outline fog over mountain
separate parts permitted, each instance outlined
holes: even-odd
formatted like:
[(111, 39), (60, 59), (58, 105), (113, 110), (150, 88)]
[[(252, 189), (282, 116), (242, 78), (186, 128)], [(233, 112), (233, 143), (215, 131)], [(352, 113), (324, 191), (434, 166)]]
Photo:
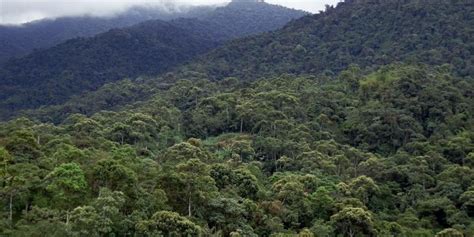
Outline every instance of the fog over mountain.
[[(229, 0), (136, 0), (106, 0), (102, 1), (84, 0), (77, 0), (73, 1), (63, 0), (3, 0), (0, 4), (0, 24), (20, 24), (46, 18), (54, 18), (68, 16), (80, 16), (84, 15), (99, 16), (109, 16), (120, 13), (133, 6), (141, 5), (158, 6), (171, 11), (180, 11), (191, 5), (221, 5), (230, 2)], [(292, 8), (315, 12), (324, 9), (326, 4), (333, 5), (340, 1), (338, 0), (299, 0), (295, 1), (285, 0), (267, 0), (266, 2), (280, 5)]]
[[(111, 18), (77, 17), (59, 18), (52, 21), (45, 20), (17, 27), (0, 27), (0, 109), (7, 103), (9, 108), (23, 100), (19, 98), (5, 99), (11, 95), (16, 94), (17, 88), (23, 94), (31, 86), (19, 83), (25, 80), (37, 90), (40, 84), (44, 85), (41, 90), (48, 93), (39, 95), (28, 94), (43, 101), (35, 104), (49, 103), (53, 101), (63, 102), (74, 94), (97, 89), (105, 83), (127, 78), (134, 78), (141, 75), (157, 75), (170, 69), (214, 48), (227, 40), (274, 30), (282, 27), (290, 21), (304, 16), (308, 13), (271, 4), (246, 1), (244, 3), (234, 2), (222, 7), (196, 7), (184, 14), (154, 14), (160, 12), (147, 9), (133, 8), (137, 10), (120, 17)], [(88, 38), (93, 31), (98, 32), (138, 20), (146, 20), (148, 13), (157, 20), (146, 21), (142, 23), (128, 28), (116, 29)], [(57, 87), (65, 78), (72, 83), (64, 87)], [(164, 21), (176, 15), (184, 16), (168, 22)], [(60, 39), (71, 39), (53, 48)], [(0, 118), (7, 114), (0, 111)], [(34, 106), (32, 101), (24, 103)], [(52, 42), (52, 36), (59, 40)], [(33, 49), (37, 49), (30, 54), (26, 54)], [(2, 59), (6, 59), (3, 65)], [(55, 88), (61, 88), (58, 92)]]
[[(197, 6), (173, 1), (158, 1), (128, 8), (130, 0), (95, 5), (85, 0), (0, 0), (0, 6), (7, 1), (29, 1), (31, 6), (16, 7), (12, 15), (34, 17), (36, 1), (57, 3), (45, 9), (42, 16), (59, 17), (10, 26), (0, 25), (0, 237), (169, 237), (474, 237), (474, 0), (345, 0), (335, 6), (323, 6), (327, 2), (312, 0), (313, 9), (324, 8), (321, 12), (307, 8), (298, 0), (248, 0), (192, 1), (196, 4), (218, 4)], [(317, 13), (291, 9), (298, 6)]]

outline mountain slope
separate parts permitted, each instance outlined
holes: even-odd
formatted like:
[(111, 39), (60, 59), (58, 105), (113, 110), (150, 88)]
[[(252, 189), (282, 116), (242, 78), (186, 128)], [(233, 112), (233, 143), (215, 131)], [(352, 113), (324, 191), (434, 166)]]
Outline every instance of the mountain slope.
[[(16, 177), (24, 182), (14, 183), (14, 190), (27, 190), (11, 199), (6, 195), (1, 196), (6, 204), (11, 200), (10, 221), (0, 222), (0, 235), (33, 236), (39, 230), (55, 230), (56, 236), (78, 236), (84, 233), (103, 233), (109, 235), (158, 236), (176, 229), (173, 219), (191, 215), (190, 220), (176, 222), (198, 229), (203, 236), (265, 236), (346, 236), (433, 236), (447, 228), (457, 228), (451, 236), (473, 236), (474, 216), (472, 198), (474, 179), (474, 119), (473, 82), (454, 77), (443, 67), (436, 68), (393, 65), (365, 76), (355, 67), (343, 72), (337, 78), (284, 76), (247, 83), (231, 79), (222, 81), (182, 80), (161, 91), (147, 101), (120, 108), (117, 112), (103, 111), (90, 117), (76, 113), (57, 125), (39, 123), (23, 118), (0, 124), (0, 150), (7, 172), (3, 184)], [(124, 83), (117, 84), (121, 92), (110, 101), (117, 102), (123, 95), (140, 93)], [(172, 216), (156, 220), (162, 209), (176, 213)], [(197, 182), (200, 189), (191, 195), (186, 187)], [(104, 229), (97, 227), (104, 218), (111, 223)], [(2, 185), (0, 191), (9, 194), (12, 186)], [(89, 99), (86, 109), (102, 102)], [(69, 224), (65, 213), (72, 210)], [(80, 189), (69, 189), (80, 182)], [(104, 207), (114, 210), (104, 213)], [(355, 226), (354, 230), (348, 230), (348, 225)]]
[[(213, 79), (220, 80), (230, 76), (249, 80), (284, 74), (323, 74), (329, 77), (351, 64), (359, 64), (366, 71), (372, 71), (380, 66), (398, 61), (409, 63), (421, 63), (435, 65), (450, 64), (454, 74), (469, 78), (474, 75), (472, 64), (474, 52), (472, 31), (473, 19), (473, 6), (459, 1), (448, 2), (444, 1), (430, 1), (432, 5), (422, 1), (412, 0), (408, 1), (383, 1), (377, 4), (371, 4), (366, 1), (347, 1), (336, 8), (330, 8), (325, 12), (317, 15), (309, 16), (294, 21), (281, 30), (230, 42), (188, 65), (179, 68), (173, 75), (157, 79), (155, 83), (145, 84), (137, 83), (136, 88), (151, 88), (160, 84), (161, 79), (167, 83), (181, 79)], [(54, 114), (55, 121), (59, 121), (71, 111), (79, 112), (84, 111), (89, 114), (105, 109), (116, 108), (150, 96), (153, 92), (142, 93), (141, 95), (125, 96), (118, 84), (88, 95), (92, 98), (105, 98), (103, 103), (90, 105), (87, 98), (75, 98), (63, 106), (42, 110), (39, 117), (48, 117), (48, 114)], [(120, 99), (115, 101), (116, 93)]]
[[(231, 45), (217, 50), (206, 57), (210, 62), (196, 62), (179, 73), (170, 72), (157, 77), (127, 80), (106, 84), (98, 90), (76, 96), (62, 107), (56, 105), (51, 114), (46, 107), (35, 111), (56, 120), (57, 124), (37, 122), (35, 114), (0, 123), (0, 199), (4, 208), (0, 208), (0, 236), (34, 236), (47, 232), (50, 237), (77, 236), (220, 236), (270, 237), (283, 236), (369, 237), (474, 236), (474, 81), (456, 65), (432, 66), (449, 60), (431, 62), (422, 56), (425, 51), (451, 49), (444, 55), (459, 59), (459, 63), (469, 63), (470, 57), (451, 47), (455, 40), (462, 49), (469, 49), (472, 36), (464, 42), (459, 34), (443, 35), (443, 41), (427, 42), (438, 28), (444, 29), (448, 13), (459, 21), (447, 32), (471, 33), (473, 29), (462, 19), (473, 10), (468, 6), (454, 6), (457, 11), (450, 11), (448, 6), (418, 6), (435, 0), (400, 0), (401, 5), (389, 3), (398, 0), (362, 0), (349, 2), (343, 7), (371, 13), (370, 7), (409, 17), (414, 7), (431, 16), (438, 16), (443, 25), (434, 27), (432, 20), (396, 20), (391, 25), (409, 23), (395, 33), (388, 27), (372, 30), (358, 29), (351, 33), (333, 21), (320, 25), (338, 28), (334, 35), (321, 38), (333, 40), (310, 47), (312, 43), (286, 48), (277, 45), (292, 45), (292, 41), (273, 41), (270, 34), (238, 41), (234, 44), (249, 43), (251, 51), (233, 52)], [(316, 41), (313, 18), (305, 18), (274, 34), (277, 40), (297, 40), (305, 36)], [(234, 52), (226, 60), (266, 59), (272, 55), (253, 55), (256, 47), (264, 48), (273, 45), (275, 64), (245, 68), (245, 63), (209, 65), (220, 62), (211, 56)], [(341, 53), (364, 42), (380, 46), (373, 55), (386, 55), (388, 61), (406, 61), (383, 66), (386, 62), (372, 62), (361, 54)], [(212, 81), (208, 75), (221, 79), (230, 69), (236, 75), (250, 79), (281, 72), (285, 74), (253, 81), (240, 80), (233, 77)], [(128, 42), (126, 34), (139, 39), (141, 35), (128, 28), (117, 35), (111, 33), (109, 41)], [(412, 39), (416, 47), (395, 49), (410, 46), (403, 37), (395, 41), (391, 33), (403, 36), (405, 31), (418, 32)], [(307, 57), (322, 68), (299, 68), (305, 61), (298, 57), (320, 53), (322, 58)], [(383, 14), (370, 13), (367, 18), (376, 17), (380, 26), (390, 26)], [(350, 62), (360, 63), (364, 68), (353, 65), (333, 76), (333, 71)], [(418, 31), (420, 25), (433, 26), (433, 31)], [(335, 53), (331, 58), (321, 53), (325, 48)], [(156, 28), (174, 27), (162, 22)], [(294, 71), (285, 71), (292, 66), (284, 63), (295, 63)], [(330, 9), (319, 21), (337, 9)], [(163, 35), (160, 40), (170, 44)], [(360, 5), (369, 2), (381, 3)]]
[(260, 76), (285, 73), (334, 73), (342, 70), (350, 64), (358, 64), (364, 67), (369, 67), (388, 64), (395, 61), (414, 62), (421, 62), (436, 65), (448, 63), (454, 66), (458, 74), (463, 76), (474, 75), (474, 34), (472, 26), (474, 25), (474, 4), (464, 1), (436, 1), (377, 1), (347, 1), (334, 8), (328, 8), (326, 12), (305, 17), (291, 23), (281, 30), (265, 35), (234, 41), (205, 57), (185, 70), (195, 70), (205, 73), (216, 79), (232, 76), (236, 76), (250, 79)]
[(214, 29), (219, 29), (225, 33), (223, 40), (245, 36), (275, 30), (280, 28), (292, 20), (300, 18), (308, 14), (308, 13), (291, 9), (276, 5), (269, 4), (262, 2), (239, 2), (234, 0), (226, 6), (218, 8), (213, 11), (198, 18), (203, 21), (208, 22), (215, 25)]
[(31, 52), (35, 49), (48, 48), (70, 39), (78, 37), (86, 37), (95, 35), (109, 30), (113, 28), (118, 28), (130, 26), (145, 21), (154, 19), (169, 20), (182, 17), (195, 17), (204, 15), (213, 10), (215, 7), (197, 7), (186, 9), (168, 9), (156, 7), (147, 8), (143, 7), (133, 7), (122, 13), (111, 17), (91, 17), (87, 16), (81, 17), (64, 17), (51, 20), (52, 19), (41, 20), (17, 26), (13, 25), (0, 25), (0, 63), (5, 61), (12, 57), (17, 57), (25, 55)]
[(11, 60), (5, 64), (1, 79), (0, 90), (4, 93), (0, 96), (2, 108), (26, 108), (65, 100), (74, 94), (89, 90), (95, 90), (106, 82), (139, 75), (156, 74), (169, 70), (174, 66), (185, 61), (214, 47), (216, 43), (206, 39), (189, 34), (184, 30), (162, 21), (150, 21), (133, 27), (113, 30), (90, 38), (78, 38), (44, 51), (40, 51), (20, 59)]
[(0, 106), (2, 116), (7, 117), (10, 113), (18, 110), (63, 103), (70, 97), (87, 91), (94, 90), (106, 83), (115, 81), (129, 77), (133, 78), (144, 75), (157, 75), (185, 62), (198, 55), (208, 51), (218, 45), (216, 41), (228, 40), (236, 37), (270, 30), (307, 13), (264, 3), (252, 3), (238, 4), (232, 3), (228, 6), (216, 9), (212, 14), (206, 14), (190, 19), (181, 18), (167, 23), (159, 21), (150, 21), (124, 29), (113, 30), (90, 38), (83, 38), (71, 40), (50, 49), (40, 50), (22, 58), (9, 60), (0, 69), (0, 88), (2, 92)]

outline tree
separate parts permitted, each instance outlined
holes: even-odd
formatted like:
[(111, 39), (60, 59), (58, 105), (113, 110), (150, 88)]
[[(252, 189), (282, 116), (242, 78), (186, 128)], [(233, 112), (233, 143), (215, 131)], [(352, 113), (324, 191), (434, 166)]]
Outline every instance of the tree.
[(16, 223), (16, 227), (12, 235), (15, 236), (21, 236), (42, 237), (46, 232), (49, 236), (56, 237), (60, 237), (71, 236), (70, 230), (67, 225), (64, 221), (64, 215), (60, 211), (48, 208), (41, 208), (33, 206), (30, 211), (26, 212), (23, 217), (20, 221)]
[(85, 177), (84, 173), (80, 166), (75, 163), (65, 163), (55, 168), (46, 178), (49, 184), (47, 185), (46, 190), (52, 194), (52, 202), (56, 208), (66, 209), (68, 211), (72, 208), (85, 201), (84, 197), (87, 193), (88, 186)]
[(106, 188), (102, 188), (96, 200), (92, 204), (99, 216), (99, 220), (96, 224), (101, 235), (113, 233), (123, 233), (127, 232), (130, 228), (126, 219), (126, 217), (123, 213), (126, 203), (126, 198), (125, 194), (119, 191), (111, 191)]
[(136, 175), (131, 169), (121, 165), (118, 161), (110, 159), (106, 159), (98, 162), (93, 168), (94, 182), (96, 187), (94, 188), (105, 187), (113, 191), (118, 190), (123, 191), (129, 194), (134, 189), (137, 180)]
[(326, 187), (320, 187), (313, 193), (312, 193), (310, 197), (314, 212), (315, 212), (314, 215), (321, 219), (328, 219), (330, 214), (331, 213), (334, 206), (334, 202), (335, 202), (329, 191)]
[(349, 184), (349, 187), (353, 195), (361, 200), (364, 204), (368, 204), (371, 197), (375, 195), (379, 192), (379, 188), (372, 179), (366, 176), (359, 176), (351, 181)]
[(272, 186), (273, 191), (275, 195), (275, 198), (281, 202), (284, 208), (281, 216), (280, 217), (285, 224), (289, 225), (294, 228), (296, 228), (299, 226), (308, 226), (313, 218), (313, 214), (311, 210), (310, 196), (308, 194), (303, 181), (304, 178), (290, 175), (279, 180), (275, 182)]
[(202, 231), (200, 227), (188, 219), (179, 215), (178, 213), (166, 211), (161, 211), (154, 214), (151, 219), (147, 221), (143, 221), (137, 224), (137, 229), (142, 233), (148, 236), (160, 235), (167, 236), (200, 236)]
[(51, 158), (53, 162), (53, 165), (57, 165), (58, 163), (67, 162), (74, 162), (76, 163), (83, 164), (87, 163), (87, 156), (83, 150), (79, 149), (78, 148), (68, 144), (62, 144), (55, 147), (55, 151), (52, 155)]
[(336, 227), (336, 231), (344, 236), (353, 237), (360, 235), (371, 236), (376, 236), (372, 214), (364, 209), (360, 208), (347, 207), (343, 209), (335, 215), (331, 216), (331, 220)]
[(208, 198), (214, 194), (212, 193), (218, 190), (215, 186), (215, 182), (210, 175), (209, 167), (198, 159), (192, 159), (184, 163), (178, 164), (177, 168), (178, 176), (180, 180), (185, 186), (184, 195), (186, 196), (187, 202), (188, 217), (192, 217), (193, 210), (193, 206), (195, 203), (204, 201)]
[(22, 129), (24, 130), (18, 130), (12, 133), (8, 138), (7, 142), (5, 146), (6, 150), (14, 157), (14, 162), (23, 162), (33, 160), (38, 158), (42, 155), (40, 149), (39, 145), (37, 142), (36, 138), (32, 132), (33, 131)]
[(186, 161), (190, 159), (198, 159), (204, 162), (211, 160), (211, 155), (200, 147), (199, 142), (192, 143), (190, 139), (190, 141), (177, 144), (167, 149), (165, 153), (162, 157), (159, 157), (159, 162), (164, 163), (175, 164)]
[(327, 237), (332, 236), (330, 235), (334, 233), (334, 228), (329, 221), (327, 222), (321, 219), (317, 219), (311, 228), (311, 230), (312, 232), (317, 234), (318, 237)]
[(221, 190), (232, 190), (236, 191), (239, 196), (254, 199), (255, 199), (260, 191), (260, 187), (255, 176), (248, 170), (244, 168), (238, 169), (237, 170), (228, 165), (223, 164), (213, 165), (210, 171), (210, 175), (215, 181), (217, 187)]
[(465, 192), (460, 196), (460, 200), (463, 204), (463, 207), (470, 216), (473, 216), (474, 214), (474, 189), (470, 188), (472, 189)]
[(442, 231), (437, 233), (435, 237), (461, 237), (465, 236), (461, 232), (457, 230), (452, 228), (447, 228), (449, 229), (445, 229)]
[(12, 158), (8, 151), (3, 147), (0, 146), (0, 174), (3, 176), (7, 175), (7, 172), (9, 164), (12, 162)]
[(8, 207), (8, 219), (11, 225), (12, 223), (16, 204), (22, 204), (22, 209), (23, 207), (28, 210), (30, 202), (31, 195), (30, 191), (36, 188), (40, 185), (40, 175), (42, 171), (39, 167), (33, 164), (25, 163), (18, 163), (20, 164), (7, 165), (6, 170), (2, 170), (2, 173), (5, 172), (5, 175), (0, 176), (0, 184), (2, 185), (0, 190), (0, 194), (7, 199)]
[(220, 231), (223, 235), (227, 236), (233, 231), (241, 229), (248, 228), (247, 225), (248, 225), (243, 217), (247, 214), (244, 206), (240, 200), (229, 198), (214, 198), (209, 203), (209, 211), (206, 217), (211, 227), (215, 228)]
[(98, 224), (101, 220), (95, 208), (88, 206), (83, 206), (75, 208), (71, 213), (70, 222), (72, 227), (72, 231), (76, 233), (80, 236), (84, 236), (99, 237), (101, 232), (100, 228), (99, 228)]

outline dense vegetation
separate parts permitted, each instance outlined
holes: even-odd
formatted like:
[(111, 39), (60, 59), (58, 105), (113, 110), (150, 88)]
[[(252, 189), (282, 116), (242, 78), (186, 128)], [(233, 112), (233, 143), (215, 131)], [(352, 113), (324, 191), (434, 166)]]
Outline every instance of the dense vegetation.
[(397, 61), (410, 62), (421, 62), (434, 65), (449, 63), (455, 67), (455, 73), (464, 76), (472, 76), (474, 72), (474, 43), (473, 39), (474, 5), (469, 1), (423, 0), (419, 1), (389, 0), (376, 1), (348, 0), (339, 4), (337, 8), (328, 7), (326, 11), (319, 14), (304, 17), (287, 25), (284, 29), (267, 34), (235, 41), (215, 51), (192, 66), (190, 70), (197, 70), (204, 73), (208, 73), (211, 78), (219, 79), (224, 77), (235, 76), (247, 79), (263, 76), (278, 75), (282, 73), (317, 73), (336, 74), (352, 63), (365, 67), (376, 67)]
[(4, 62), (13, 57), (18, 57), (30, 53), (35, 49), (49, 48), (70, 39), (78, 37), (86, 37), (95, 35), (109, 30), (115, 28), (127, 27), (144, 21), (153, 19), (168, 20), (184, 17), (196, 17), (207, 14), (212, 11), (215, 7), (181, 7), (174, 6), (170, 7), (152, 7), (148, 8), (140, 7), (134, 7), (116, 16), (106, 17), (92, 17), (88, 16), (80, 17), (63, 17), (55, 19), (46, 19), (20, 25), (0, 25), (0, 63)]
[(258, 2), (249, 1), (239, 2), (234, 0), (224, 7), (220, 7), (208, 14), (198, 17), (198, 19), (212, 25), (215, 32), (217, 29), (219, 34), (223, 34), (222, 38), (217, 38), (223, 40), (229, 39), (266, 32), (278, 29), (285, 25), (292, 20), (300, 18), (308, 14), (304, 12), (286, 8), (281, 6)]
[(304, 12), (264, 3), (232, 3), (227, 6), (218, 8), (208, 13), (199, 15), (199, 19), (188, 19), (182, 18), (166, 23), (158, 20), (145, 22), (128, 28), (111, 30), (105, 33), (89, 38), (79, 38), (71, 40), (52, 48), (38, 51), (22, 58), (9, 60), (0, 69), (0, 112), (0, 119), (5, 119), (22, 109), (35, 108), (45, 105), (62, 104), (72, 96), (95, 90), (104, 84), (129, 77), (134, 78), (141, 75), (154, 75), (168, 71), (173, 67), (186, 62), (196, 56), (216, 47), (219, 42), (250, 34), (272, 30), (283, 25), (292, 19), (303, 16)]
[[(462, 1), (388, 0), (375, 1), (349, 0), (326, 12), (294, 21), (281, 30), (230, 42), (190, 64), (156, 76), (149, 75), (105, 84), (97, 90), (74, 96), (65, 103), (22, 112), (23, 116), (0, 124), (0, 236), (108, 236), (192, 236), (351, 237), (374, 236), (419, 237), (474, 237), (474, 83), (471, 63), (473, 54), (472, 5)], [(202, 39), (204, 34), (213, 34), (214, 26), (195, 20), (184, 19), (161, 24)], [(148, 67), (152, 62), (144, 60), (142, 65), (129, 66), (125, 61), (113, 70), (133, 70), (137, 67)], [(124, 42), (123, 29), (106, 40)], [(94, 65), (88, 68), (77, 65), (77, 73), (90, 73)], [(123, 54), (109, 60), (122, 60)], [(203, 29), (195, 32), (182, 28)]]
[(1, 81), (0, 88), (2, 92), (0, 106), (4, 112), (1, 117), (8, 116), (8, 112), (24, 108), (34, 108), (38, 106), (62, 102), (66, 100), (72, 95), (91, 90), (95, 90), (107, 82), (119, 80), (128, 77), (133, 77), (143, 74), (157, 74), (169, 70), (173, 67), (215, 47), (217, 43), (192, 34), (169, 23), (156, 20), (123, 29), (115, 29), (91, 38), (78, 38), (44, 51), (39, 51), (23, 58), (11, 60), (4, 65), (4, 74), (0, 68)]
[(247, 83), (231, 78), (216, 82), (205, 80), (181, 80), (146, 100), (114, 112), (103, 111), (90, 117), (78, 114), (72, 115), (58, 125), (36, 122), (22, 118), (0, 125), (1, 188), (3, 211), (2, 234), (16, 236), (41, 236), (38, 230), (51, 236), (155, 236), (175, 234), (181, 235), (250, 236), (320, 236), (433, 236), (440, 231), (439, 236), (472, 236), (474, 232), (473, 192), (474, 168), (474, 100), (474, 83), (452, 75), (449, 65), (433, 68), (421, 65), (392, 65), (368, 74), (353, 65), (334, 78), (309, 76), (305, 77), (284, 76)]

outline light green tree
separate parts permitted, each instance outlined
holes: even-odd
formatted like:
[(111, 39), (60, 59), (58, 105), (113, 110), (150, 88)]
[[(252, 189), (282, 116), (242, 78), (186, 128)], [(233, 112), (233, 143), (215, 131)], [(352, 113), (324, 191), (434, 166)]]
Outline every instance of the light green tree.
[(343, 209), (339, 212), (331, 217), (331, 221), (333, 222), (336, 227), (336, 232), (344, 236), (350, 237), (361, 236), (375, 236), (376, 234), (374, 227), (374, 223), (373, 218), (371, 213), (361, 208), (348, 207)]

